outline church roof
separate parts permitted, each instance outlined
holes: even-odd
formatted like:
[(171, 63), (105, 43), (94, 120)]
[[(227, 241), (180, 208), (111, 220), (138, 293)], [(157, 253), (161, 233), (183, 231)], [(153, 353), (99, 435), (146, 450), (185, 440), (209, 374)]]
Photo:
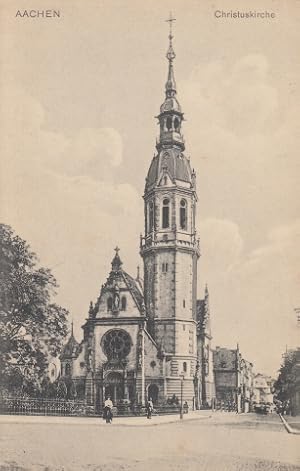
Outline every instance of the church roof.
[(187, 158), (181, 151), (179, 148), (173, 147), (174, 148), (163, 149), (158, 155), (154, 156), (150, 166), (146, 180), (146, 189), (150, 189), (152, 186), (156, 186), (160, 177), (162, 170), (165, 170), (169, 175), (172, 180), (178, 180), (190, 183), (192, 183), (192, 172), (189, 160)]
[(101, 300), (102, 295), (105, 291), (109, 291), (114, 290), (116, 286), (120, 287), (124, 284), (127, 288), (136, 303), (137, 307), (141, 314), (145, 311), (143, 294), (140, 283), (140, 279), (135, 280), (133, 277), (123, 270), (122, 266), (123, 264), (118, 253), (120, 249), (116, 248), (116, 254), (112, 261), (112, 269), (105, 283), (102, 287), (100, 295), (94, 307), (92, 302), (89, 311), (90, 317), (96, 316), (99, 311), (99, 307)]
[(76, 340), (73, 333), (73, 327), (72, 329), (71, 335), (69, 338), (61, 353), (60, 358), (61, 359), (66, 359), (71, 358), (77, 355), (78, 350), (80, 345)]
[(122, 272), (123, 278), (128, 288), (132, 294), (137, 304), (140, 311), (144, 310), (144, 299), (139, 286), (136, 280), (127, 273), (126, 272), (122, 270)]

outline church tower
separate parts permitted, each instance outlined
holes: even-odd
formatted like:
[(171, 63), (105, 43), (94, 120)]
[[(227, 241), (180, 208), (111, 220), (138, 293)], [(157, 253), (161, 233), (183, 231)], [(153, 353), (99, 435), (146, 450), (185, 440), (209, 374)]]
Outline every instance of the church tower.
[(173, 46), (172, 23), (174, 19), (170, 18), (169, 48), (166, 55), (168, 62), (168, 73), (165, 88), (165, 98), (158, 117), (160, 132), (156, 145), (156, 152), (151, 162), (146, 181), (144, 197), (145, 231), (141, 239), (141, 253), (144, 263), (144, 294), (146, 311), (148, 319), (148, 329), (170, 366), (167, 378), (167, 396), (180, 395), (181, 377), (184, 376), (184, 398), (188, 400), (194, 396), (193, 380), (195, 375), (197, 361), (196, 316), (197, 263), (200, 253), (195, 227), (196, 207), (197, 200), (195, 171), (191, 169), (189, 158), (184, 154), (185, 146), (182, 130), (184, 116), (178, 100), (173, 64), (175, 57)]

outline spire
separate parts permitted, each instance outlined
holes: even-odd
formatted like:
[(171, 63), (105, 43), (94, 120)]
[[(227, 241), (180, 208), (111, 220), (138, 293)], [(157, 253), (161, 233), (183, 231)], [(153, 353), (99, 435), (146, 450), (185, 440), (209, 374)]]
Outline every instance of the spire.
[(172, 17), (172, 13), (170, 11), (170, 16), (168, 20), (165, 21), (169, 22), (169, 25), (170, 28), (169, 33), (169, 47), (166, 56), (169, 62), (168, 75), (168, 76), (165, 88), (166, 88), (166, 96), (167, 98), (172, 97), (176, 94), (176, 84), (174, 75), (173, 64), (173, 60), (175, 59), (176, 55), (174, 51), (172, 41), (173, 37), (172, 30), (172, 25), (173, 21), (176, 21), (176, 19)]
[(166, 148), (175, 147), (181, 151), (185, 149), (183, 137), (181, 133), (181, 124), (183, 120), (183, 114), (179, 103), (176, 96), (177, 92), (173, 66), (173, 62), (176, 56), (173, 47), (172, 39), (173, 41), (172, 25), (175, 20), (170, 12), (170, 18), (166, 20), (169, 24), (169, 44), (166, 56), (168, 61), (168, 72), (167, 81), (165, 85), (165, 98), (163, 103), (160, 108), (160, 113), (158, 117), (160, 124), (160, 137), (157, 143), (156, 148), (160, 151), (163, 147)]
[(112, 270), (115, 271), (119, 271), (121, 269), (122, 263), (122, 262), (118, 253), (120, 250), (118, 246), (114, 249), (116, 253), (116, 254), (113, 259), (111, 265), (112, 263)]

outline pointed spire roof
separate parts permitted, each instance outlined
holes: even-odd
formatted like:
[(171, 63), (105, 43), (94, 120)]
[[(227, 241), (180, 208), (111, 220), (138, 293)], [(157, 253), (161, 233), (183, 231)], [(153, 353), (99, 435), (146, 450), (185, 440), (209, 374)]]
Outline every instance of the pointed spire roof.
[(169, 22), (170, 27), (169, 38), (169, 47), (166, 56), (169, 62), (168, 72), (168, 76), (165, 88), (166, 88), (166, 97), (173, 97), (176, 93), (176, 84), (174, 75), (173, 64), (173, 60), (175, 59), (176, 55), (174, 51), (173, 46), (172, 39), (173, 41), (172, 26), (172, 22), (177, 20), (176, 19), (172, 17), (172, 13), (170, 13), (170, 18), (165, 21)]
[(167, 81), (165, 85), (165, 90), (166, 96), (165, 100), (160, 109), (160, 112), (163, 113), (167, 111), (175, 111), (181, 114), (181, 108), (177, 100), (176, 95), (177, 92), (174, 71), (173, 62), (176, 56), (173, 46), (173, 41), (172, 24), (176, 19), (172, 17), (172, 13), (170, 13), (170, 18), (165, 21), (169, 22), (170, 27), (169, 34), (168, 39), (169, 37), (169, 46), (167, 52), (166, 57), (169, 63), (168, 66), (168, 72)]
[(120, 258), (119, 253), (120, 250), (118, 246), (114, 249), (116, 253), (112, 261), (111, 266), (112, 264), (112, 269), (113, 271), (117, 271), (121, 270), (122, 262)]
[(72, 319), (71, 328), (71, 333), (69, 338), (65, 346), (64, 346), (60, 356), (60, 359), (65, 359), (69, 358), (76, 357), (78, 351), (79, 345), (75, 338), (73, 328), (73, 321)]

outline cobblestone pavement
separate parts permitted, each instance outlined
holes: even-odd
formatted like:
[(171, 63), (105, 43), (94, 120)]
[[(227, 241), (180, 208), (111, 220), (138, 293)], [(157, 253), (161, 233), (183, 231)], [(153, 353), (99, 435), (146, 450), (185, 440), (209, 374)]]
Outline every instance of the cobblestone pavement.
[(80, 423), (61, 422), (47, 423), (19, 423), (0, 421), (1, 432), (0, 449), (0, 471), (22, 471), (26, 470), (41, 471), (76, 471), (80, 470), (95, 471), (244, 471), (293, 471), (300, 470), (300, 437), (287, 433), (278, 416), (259, 416), (248, 414), (214, 413), (211, 418), (187, 420), (181, 422), (165, 423), (155, 426), (132, 426), (116, 422), (110, 426), (102, 423), (92, 423), (83, 419)]

